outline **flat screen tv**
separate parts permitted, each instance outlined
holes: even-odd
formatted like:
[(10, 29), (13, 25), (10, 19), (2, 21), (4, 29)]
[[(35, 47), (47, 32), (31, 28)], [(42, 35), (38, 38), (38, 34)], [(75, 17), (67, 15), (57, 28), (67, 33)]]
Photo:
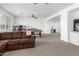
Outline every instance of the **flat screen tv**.
[(79, 19), (74, 19), (74, 26), (73, 30), (75, 31), (79, 31)]

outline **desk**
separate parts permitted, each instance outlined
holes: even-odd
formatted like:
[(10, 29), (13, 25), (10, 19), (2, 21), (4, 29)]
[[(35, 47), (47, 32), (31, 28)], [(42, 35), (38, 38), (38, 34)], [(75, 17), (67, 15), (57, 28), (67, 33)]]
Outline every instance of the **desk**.
[(51, 29), (51, 33), (57, 32), (56, 31), (56, 29)]
[(40, 38), (41, 36), (41, 34), (42, 30), (36, 29), (28, 29), (28, 31), (30, 31), (34, 32), (34, 35), (39, 35)]

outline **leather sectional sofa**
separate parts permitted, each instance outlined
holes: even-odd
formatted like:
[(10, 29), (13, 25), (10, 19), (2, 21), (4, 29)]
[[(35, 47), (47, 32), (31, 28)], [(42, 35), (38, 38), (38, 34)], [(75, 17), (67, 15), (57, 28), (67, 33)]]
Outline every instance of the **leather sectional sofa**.
[(9, 51), (14, 50), (26, 48), (34, 48), (35, 44), (35, 39), (36, 37), (32, 35), (26, 35), (26, 32), (3, 32), (5, 33), (0, 33), (0, 53), (4, 53), (5, 51)]

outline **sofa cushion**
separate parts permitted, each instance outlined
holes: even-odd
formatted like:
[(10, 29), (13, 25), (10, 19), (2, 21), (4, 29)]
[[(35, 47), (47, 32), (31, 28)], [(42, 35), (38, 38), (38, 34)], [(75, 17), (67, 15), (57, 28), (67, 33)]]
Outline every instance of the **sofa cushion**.
[(9, 40), (7, 43), (7, 45), (14, 45), (19, 44), (20, 40), (21, 39), (12, 39), (14, 40)]
[(22, 32), (13, 32), (12, 39), (20, 39), (22, 36)]
[(32, 32), (31, 31), (27, 31), (26, 34), (27, 35), (32, 35)]
[(12, 32), (3, 32), (5, 33), (0, 33), (0, 40), (2, 40), (11, 39), (12, 37)]
[(34, 43), (34, 40), (32, 39), (20, 39), (20, 44), (30, 43)]
[(22, 32), (22, 38), (25, 38), (26, 36), (26, 32)]

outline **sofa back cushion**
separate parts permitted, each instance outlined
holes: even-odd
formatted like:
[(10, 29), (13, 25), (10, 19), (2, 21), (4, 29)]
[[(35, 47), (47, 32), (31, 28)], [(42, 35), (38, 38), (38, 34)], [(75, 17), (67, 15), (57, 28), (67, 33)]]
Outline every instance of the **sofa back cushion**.
[(22, 38), (25, 38), (26, 36), (26, 32), (22, 32)]
[(22, 32), (13, 32), (12, 39), (18, 39), (22, 38)]
[(12, 39), (12, 32), (2, 32), (4, 33), (0, 33), (0, 40)]
[(26, 35), (26, 32), (2, 32), (4, 33), (0, 33), (0, 40), (4, 40), (11, 39), (18, 39), (27, 38), (31, 38), (32, 35)]

